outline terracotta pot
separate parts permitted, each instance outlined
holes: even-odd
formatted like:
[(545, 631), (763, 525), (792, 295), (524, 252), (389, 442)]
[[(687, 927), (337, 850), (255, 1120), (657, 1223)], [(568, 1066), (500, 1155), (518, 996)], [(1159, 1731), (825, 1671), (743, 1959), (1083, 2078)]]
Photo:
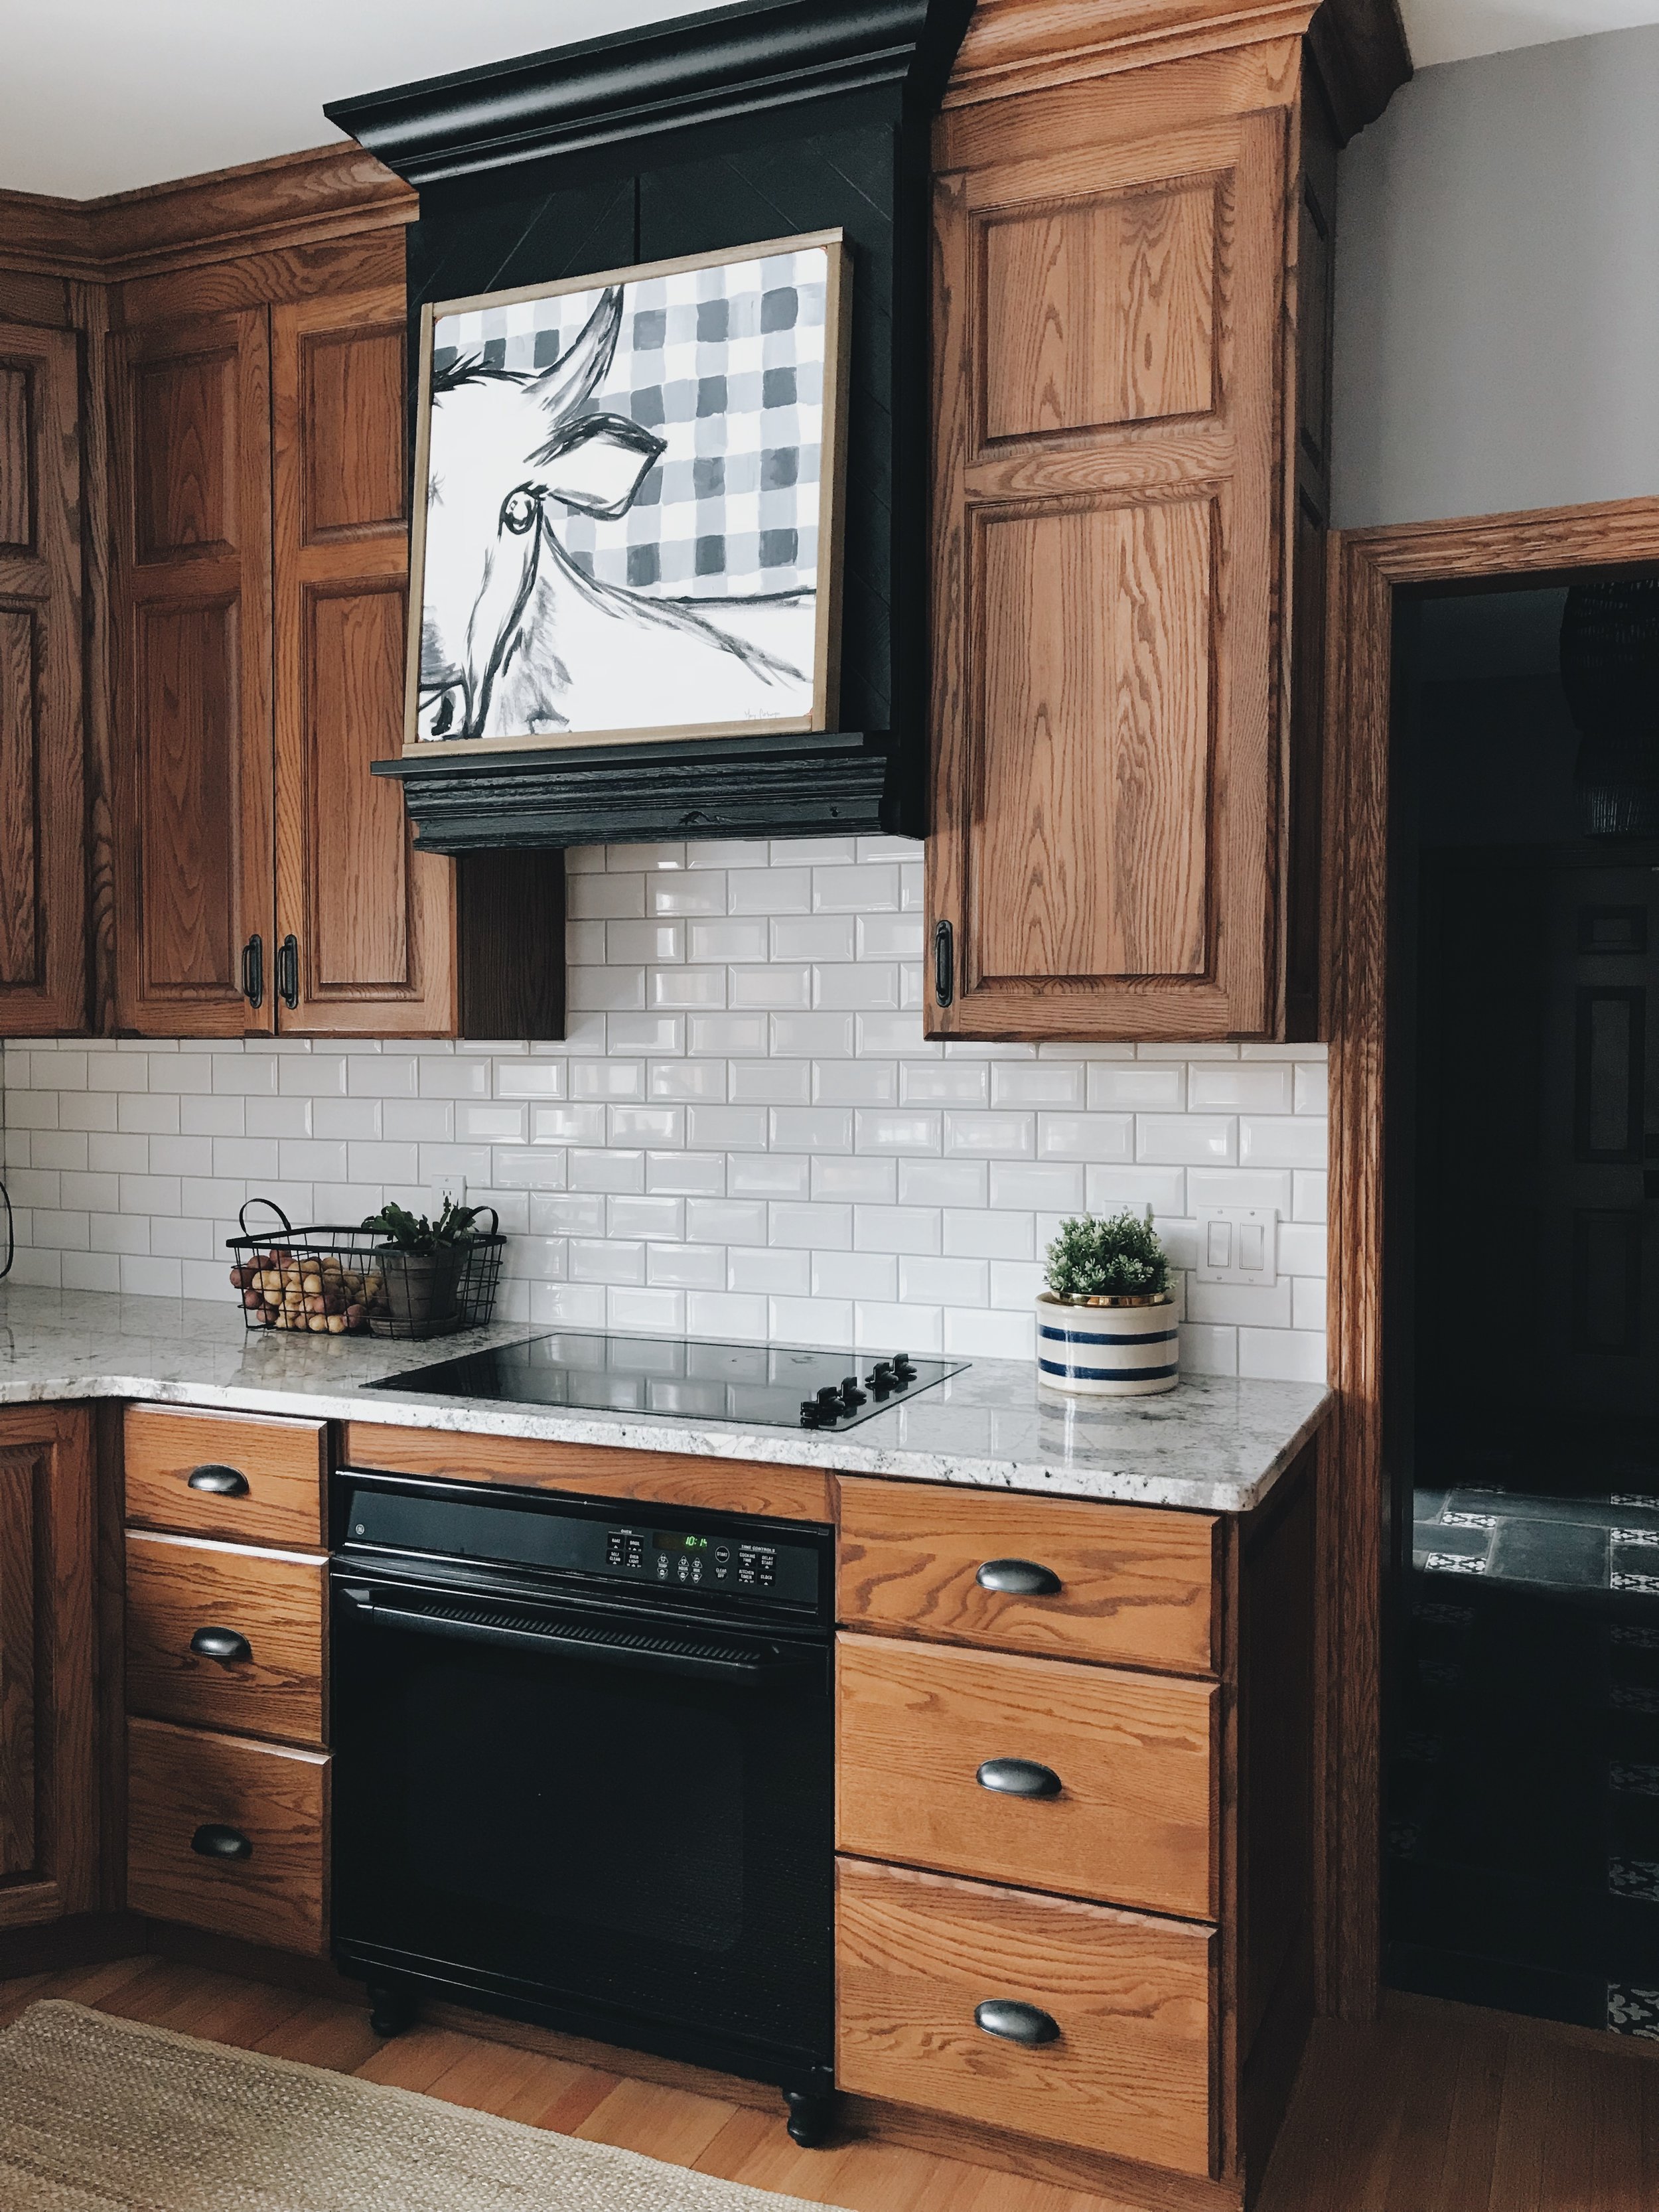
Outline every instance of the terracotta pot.
[(1071, 1394), (1118, 1397), (1156, 1395), (1173, 1390), (1178, 1383), (1179, 1339), (1176, 1307), (1172, 1298), (1070, 1298), (1046, 1291), (1036, 1297), (1036, 1355), (1041, 1383)]

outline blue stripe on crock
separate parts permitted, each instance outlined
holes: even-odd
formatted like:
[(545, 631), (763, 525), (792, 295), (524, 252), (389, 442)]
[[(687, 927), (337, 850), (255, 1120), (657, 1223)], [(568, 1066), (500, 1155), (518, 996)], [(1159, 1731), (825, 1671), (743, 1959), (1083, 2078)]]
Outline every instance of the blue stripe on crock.
[(1166, 1378), (1178, 1373), (1178, 1365), (1119, 1369), (1093, 1369), (1039, 1359), (1038, 1364), (1041, 1372), (1076, 1380), (1114, 1382), (1138, 1382)]
[(1114, 1346), (1146, 1345), (1174, 1341), (1178, 1337), (1178, 1329), (1132, 1334), (1112, 1334), (1059, 1329), (1045, 1322), (1038, 1322), (1038, 1334), (1040, 1337), (1063, 1343)]

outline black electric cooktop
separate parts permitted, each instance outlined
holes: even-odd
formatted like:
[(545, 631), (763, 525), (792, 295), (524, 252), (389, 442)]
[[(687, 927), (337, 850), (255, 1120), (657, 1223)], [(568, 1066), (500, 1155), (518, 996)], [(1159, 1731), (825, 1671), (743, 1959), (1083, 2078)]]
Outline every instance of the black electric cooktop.
[(690, 1340), (668, 1340), (563, 1330), (423, 1366), (364, 1387), (477, 1401), (665, 1415), (757, 1425), (843, 1431), (962, 1372), (968, 1363), (910, 1358), (906, 1353), (874, 1354)]

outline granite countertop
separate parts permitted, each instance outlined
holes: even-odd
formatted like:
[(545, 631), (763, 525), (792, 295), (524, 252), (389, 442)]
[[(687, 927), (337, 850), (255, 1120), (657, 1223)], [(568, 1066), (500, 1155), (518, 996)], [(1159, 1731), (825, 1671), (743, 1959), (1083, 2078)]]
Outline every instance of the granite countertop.
[(1170, 1395), (1136, 1401), (1074, 1400), (1038, 1386), (1031, 1363), (984, 1359), (933, 1389), (838, 1435), (676, 1417), (529, 1408), (370, 1392), (363, 1385), (412, 1368), (545, 1332), (523, 1323), (501, 1324), (422, 1344), (360, 1338), (249, 1336), (232, 1304), (0, 1286), (0, 1405), (115, 1398), (662, 1451), (1031, 1492), (1231, 1513), (1258, 1504), (1323, 1419), (1332, 1401), (1322, 1384), (1191, 1376)]

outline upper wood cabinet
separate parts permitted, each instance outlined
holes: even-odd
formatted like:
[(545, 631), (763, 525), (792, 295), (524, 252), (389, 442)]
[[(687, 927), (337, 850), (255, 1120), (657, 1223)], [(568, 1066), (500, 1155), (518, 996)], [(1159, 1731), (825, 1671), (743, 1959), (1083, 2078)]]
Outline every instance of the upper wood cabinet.
[(297, 986), (297, 1005), (277, 1004), (278, 1025), (308, 1031), (446, 1035), (455, 1024), (455, 867), (441, 856), (416, 854), (400, 785), (370, 774), (371, 763), (401, 749), (409, 543), (404, 420), (406, 301), (401, 286), (368, 293), (282, 304), (271, 311), (271, 351), (275, 477), (276, 927), (278, 949), (293, 934), (288, 973)]
[(114, 657), (118, 1023), (145, 1034), (229, 1037), (273, 1028), (273, 994), (268, 985), (254, 1006), (250, 988), (261, 960), (269, 972), (272, 897), (271, 571), (269, 343), (264, 308), (168, 321), (125, 332), (116, 343), (112, 397), (117, 595)]
[[(975, 19), (935, 142), (934, 828), (929, 848), (929, 1033), (944, 1037), (1187, 1040), (1276, 1037), (1311, 1019), (1310, 900), (1316, 908), (1318, 684), (1291, 683), (1295, 572), (1322, 569), (1331, 194), (1304, 192), (1308, 143), (1334, 145), (1313, 66), (1284, 8), (1273, 38), (1196, 0), (1158, 33), (1089, 0), (1074, 11), (1001, 0)], [(1298, 293), (1299, 256), (1318, 248), (1307, 298)], [(1290, 880), (1293, 852), (1316, 879)]]
[(87, 1001), (85, 806), (82, 757), (82, 532), (78, 343), (72, 332), (0, 321), (0, 1036), (49, 1035), (84, 1024)]

